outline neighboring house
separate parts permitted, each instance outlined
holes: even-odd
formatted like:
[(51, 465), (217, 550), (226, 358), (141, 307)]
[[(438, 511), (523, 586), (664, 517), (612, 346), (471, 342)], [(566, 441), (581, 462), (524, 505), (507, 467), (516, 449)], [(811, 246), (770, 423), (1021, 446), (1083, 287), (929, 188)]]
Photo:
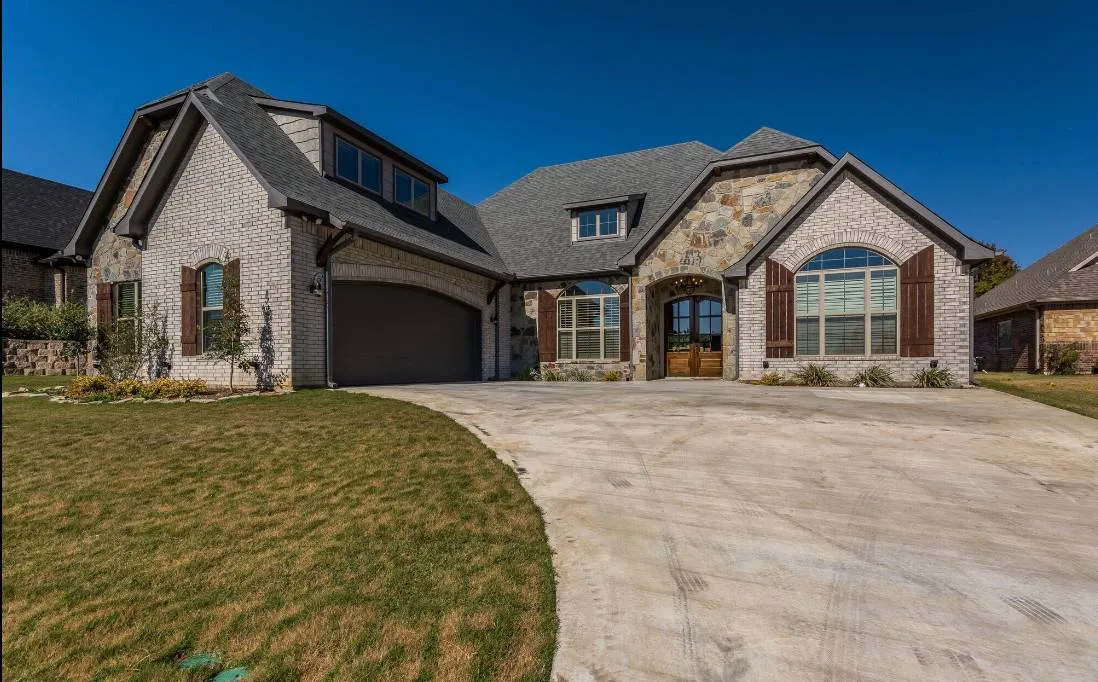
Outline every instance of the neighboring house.
[(1047, 371), (1047, 364), (1044, 351), (1052, 345), (1071, 345), (1081, 350), (1079, 372), (1090, 373), (1098, 364), (1098, 224), (1034, 263), (976, 300), (974, 304), (976, 353), (983, 368), (1010, 371)]
[(788, 372), (804, 361), (823, 362), (844, 375), (871, 364), (887, 365), (903, 376), (934, 363), (964, 379), (970, 377), (972, 265), (993, 254), (923, 207), (852, 155), (837, 158), (818, 144), (764, 127), (725, 152), (693, 142), (537, 169), (474, 207), (440, 188), (447, 176), (327, 106), (277, 99), (226, 73), (137, 109), (63, 258), (89, 267), (89, 301), (101, 323), (119, 316), (118, 301), (141, 297), (135, 309), (165, 313), (174, 344), (171, 374), (223, 382), (225, 369), (202, 357), (204, 330), (221, 312), (223, 275), (240, 273), (242, 304), (273, 344), (275, 370), (293, 385), (496, 379), (550, 364), (573, 365), (645, 379), (673, 376), (759, 377), (766, 367)]
[(19, 296), (52, 303), (60, 303), (70, 300), (84, 303), (86, 276), (83, 267), (50, 264), (48, 257), (64, 247), (73, 235), (93, 193), (89, 191), (3, 168), (2, 183), (2, 289), (4, 296)]

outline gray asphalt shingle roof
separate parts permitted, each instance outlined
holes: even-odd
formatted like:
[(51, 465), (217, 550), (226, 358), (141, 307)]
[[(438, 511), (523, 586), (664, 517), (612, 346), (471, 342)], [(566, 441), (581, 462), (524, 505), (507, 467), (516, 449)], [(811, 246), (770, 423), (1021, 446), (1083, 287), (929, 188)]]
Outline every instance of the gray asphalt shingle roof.
[(820, 145), (809, 140), (791, 135), (768, 127), (762, 127), (751, 134), (726, 151), (720, 158), (725, 159), (733, 159), (769, 153), (799, 149)]
[(343, 221), (365, 226), (393, 240), (494, 273), (505, 273), (506, 268), (473, 206), (440, 189), (438, 193), (438, 219), (434, 221), (409, 209), (351, 189), (318, 173), (310, 162), (251, 97), (268, 97), (265, 93), (234, 77), (215, 85), (211, 90), (196, 93), (215, 122), (260, 176), (275, 189), (289, 198), (326, 211)]
[(21, 245), (42, 249), (56, 250), (64, 247), (77, 228), (92, 195), (90, 191), (3, 168), (2, 181), (2, 240), (6, 243)]
[[(720, 151), (698, 141), (673, 145), (539, 168), (476, 205), (484, 223), (508, 267), (519, 277), (528, 278), (616, 271), (618, 260), (652, 227), (654, 222), (690, 184)], [(572, 243), (570, 216), (564, 204), (641, 193), (645, 194), (638, 222), (631, 227), (626, 237)]]
[[(973, 308), (975, 316), (983, 316), (1034, 302), (1081, 301), (1098, 300), (1098, 262), (1093, 262), (1098, 249), (1098, 224), (1081, 234), (1037, 261), (987, 293), (975, 300)], [(1088, 259), (1093, 260), (1090, 264), (1073, 272), (1070, 270)]]

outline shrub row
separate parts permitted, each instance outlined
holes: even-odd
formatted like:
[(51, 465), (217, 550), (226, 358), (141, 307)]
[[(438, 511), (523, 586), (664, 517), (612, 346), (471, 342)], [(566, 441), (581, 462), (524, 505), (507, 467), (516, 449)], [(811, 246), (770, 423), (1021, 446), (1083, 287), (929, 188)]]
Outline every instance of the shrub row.
[(59, 340), (85, 343), (91, 336), (91, 330), (86, 309), (82, 306), (74, 303), (66, 303), (59, 306), (19, 297), (4, 298), (2, 305), (2, 334), (4, 338), (35, 340)]
[(147, 381), (142, 381), (135, 379), (123, 379), (115, 382), (105, 375), (77, 376), (66, 390), (66, 396), (83, 400), (110, 399), (116, 400), (128, 397), (138, 397), (146, 399), (164, 399), (187, 398), (209, 393), (207, 386), (204, 380), (186, 380), (163, 378)]
[[(876, 365), (859, 371), (847, 382), (843, 382), (836, 373), (824, 365), (813, 363), (808, 363), (801, 366), (791, 374), (791, 383), (800, 385), (822, 387), (846, 385), (872, 387), (886, 387), (898, 385), (891, 370), (881, 365)], [(955, 378), (948, 369), (927, 367), (913, 373), (909, 381), (913, 386), (925, 388), (947, 388), (955, 385)], [(779, 385), (785, 382), (781, 374), (775, 371), (763, 372), (759, 383), (766, 385)]]

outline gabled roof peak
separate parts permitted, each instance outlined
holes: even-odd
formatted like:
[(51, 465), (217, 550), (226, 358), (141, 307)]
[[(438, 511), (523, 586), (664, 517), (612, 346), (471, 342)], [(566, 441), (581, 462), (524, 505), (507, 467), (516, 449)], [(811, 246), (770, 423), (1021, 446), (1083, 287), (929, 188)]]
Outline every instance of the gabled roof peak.
[(769, 153), (799, 149), (807, 147), (820, 146), (818, 143), (802, 138), (765, 126), (758, 129), (743, 139), (725, 152), (719, 159), (733, 159)]

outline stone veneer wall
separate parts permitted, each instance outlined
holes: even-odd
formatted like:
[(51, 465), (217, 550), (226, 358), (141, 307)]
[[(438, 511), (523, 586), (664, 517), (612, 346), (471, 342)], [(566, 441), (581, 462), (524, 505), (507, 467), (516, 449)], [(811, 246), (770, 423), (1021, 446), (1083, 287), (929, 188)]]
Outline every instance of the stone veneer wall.
[(68, 357), (64, 356), (64, 348), (67, 342), (56, 340), (37, 340), (3, 339), (3, 374), (8, 375), (78, 375), (84, 359), (80, 356)]
[[(698, 197), (651, 251), (640, 260), (632, 278), (633, 290), (631, 316), (632, 334), (632, 360), (635, 378), (661, 378), (664, 373), (662, 351), (663, 307), (668, 290), (649, 289), (662, 280), (684, 274), (700, 275), (711, 279), (719, 289), (723, 270), (739, 260), (808, 190), (824, 173), (822, 165), (806, 162), (788, 162), (735, 170), (712, 178)], [(736, 312), (726, 300), (723, 324), (724, 378), (736, 378)]]
[[(907, 380), (913, 371), (927, 367), (934, 358), (963, 382), (970, 382), (972, 280), (968, 267), (958, 260), (951, 247), (907, 217), (876, 192), (847, 174), (831, 189), (815, 199), (798, 220), (757, 259), (744, 285), (738, 291), (740, 322), (741, 378), (756, 379), (763, 373), (763, 362), (768, 361), (771, 369), (784, 373), (794, 371), (800, 363), (811, 361), (827, 365), (844, 378), (861, 369), (876, 364), (889, 366), (899, 380)], [(927, 246), (934, 246), (935, 302), (934, 320), (935, 354), (933, 358), (906, 358), (888, 356), (765, 358), (765, 259), (772, 258), (794, 271), (812, 255), (827, 248), (847, 244), (868, 245), (900, 263)]]
[(510, 372), (502, 376), (517, 376), (519, 372), (528, 369), (539, 369), (546, 366), (567, 366), (587, 369), (600, 376), (610, 371), (620, 372), (625, 377), (631, 377), (629, 359), (609, 360), (579, 360), (559, 361), (555, 358), (539, 359), (538, 338), (538, 299), (540, 291), (545, 290), (556, 298), (567, 288), (584, 281), (597, 281), (606, 283), (619, 294), (628, 288), (628, 278), (623, 275), (610, 277), (590, 277), (561, 280), (515, 283), (510, 288)]
[[(292, 383), (290, 324), (291, 297), (290, 264), (290, 231), (281, 211), (267, 207), (268, 194), (212, 126), (203, 125), (151, 223), (147, 245), (141, 262), (143, 307), (146, 315), (155, 307), (166, 316), (169, 339), (172, 345), (171, 376), (179, 378), (201, 378), (216, 386), (228, 383), (229, 366), (198, 356), (182, 357), (180, 348), (181, 312), (180, 283), (182, 266), (195, 267), (214, 260), (239, 257), (241, 272), (241, 303), (251, 319), (253, 335), (258, 337), (264, 324), (263, 305), (268, 302), (272, 312), (270, 324), (275, 346), (274, 374), (283, 376), (283, 383)], [(243, 386), (254, 384), (254, 377), (236, 371), (233, 379)]]
[[(131, 240), (114, 234), (111, 230), (126, 214), (166, 135), (171, 124), (170, 120), (162, 123), (148, 134), (138, 158), (114, 199), (107, 218), (94, 243), (85, 278), (85, 283), (114, 282), (141, 279), (142, 271), (142, 253)], [(86, 286), (84, 291), (90, 316), (94, 322), (96, 286)]]
[[(367, 239), (356, 238), (351, 244), (334, 254), (331, 265), (333, 281), (360, 281), (408, 285), (435, 291), (480, 310), (482, 335), (482, 375), (484, 379), (507, 378), (510, 374), (510, 359), (507, 353), (500, 353), (498, 377), (496, 367), (496, 323), (491, 319), (498, 316), (500, 344), (506, 344), (510, 313), (508, 305), (509, 289), (506, 284), (490, 304), (487, 297), (497, 282), (491, 278)], [(316, 253), (324, 241), (327, 227), (293, 217), (289, 219), (292, 237), (293, 362), (296, 385), (323, 385), (326, 380), (325, 354), (324, 297), (310, 294), (307, 289), (315, 276), (323, 277), (323, 270), (316, 266)]]
[(1071, 344), (1080, 351), (1079, 372), (1085, 374), (1098, 371), (1098, 305), (1094, 302), (1078, 303), (1048, 304), (1043, 307), (1042, 316), (1042, 347), (1046, 348), (1051, 344)]

